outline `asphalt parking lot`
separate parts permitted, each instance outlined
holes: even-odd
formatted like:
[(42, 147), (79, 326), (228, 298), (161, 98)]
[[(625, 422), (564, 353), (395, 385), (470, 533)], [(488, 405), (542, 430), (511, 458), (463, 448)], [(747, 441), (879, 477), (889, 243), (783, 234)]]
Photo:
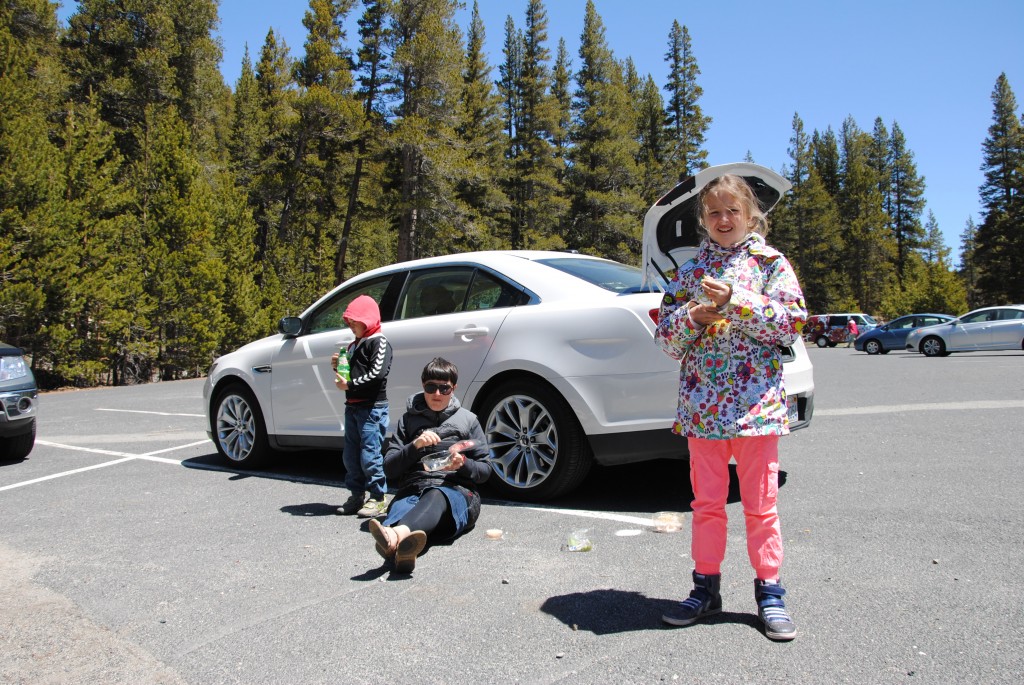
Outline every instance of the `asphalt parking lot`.
[[(787, 558), (782, 576), (800, 636), (789, 645), (767, 641), (756, 620), (739, 502), (731, 498), (729, 549), (723, 573), (724, 614), (681, 630), (661, 626), (660, 611), (689, 592), (689, 532), (658, 534), (651, 529), (653, 511), (688, 511), (690, 493), (684, 461), (596, 470), (574, 495), (539, 507), (487, 499), (477, 528), (452, 544), (429, 548), (410, 577), (383, 567), (362, 522), (333, 514), (345, 495), (337, 454), (287, 455), (265, 472), (247, 473), (223, 468), (204, 432), (200, 380), (43, 394), (37, 445), (26, 461), (0, 466), (0, 683), (507, 683), (795, 682), (800, 683), (1017, 682), (1024, 671), (1024, 596), (1020, 460), (1024, 435), (1024, 353), (964, 354), (936, 360), (904, 352), (875, 357), (839, 348), (808, 350), (815, 365), (816, 414), (811, 427), (783, 439), (780, 505)], [(595, 545), (589, 553), (561, 551), (570, 531), (587, 528)], [(503, 529), (503, 540), (487, 540), (487, 528)]]

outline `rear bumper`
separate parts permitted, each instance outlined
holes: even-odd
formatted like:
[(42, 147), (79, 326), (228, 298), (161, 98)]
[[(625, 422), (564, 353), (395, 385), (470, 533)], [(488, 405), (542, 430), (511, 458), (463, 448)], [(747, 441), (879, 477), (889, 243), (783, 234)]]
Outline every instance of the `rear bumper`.
[[(688, 459), (688, 448), (686, 439), (674, 433), (669, 429), (651, 430), (614, 433), (588, 436), (595, 462), (604, 466), (627, 464), (655, 459)], [(797, 418), (790, 421), (790, 432), (808, 427), (813, 416), (814, 406), (814, 397), (813, 392), (792, 395), (789, 400), (796, 400)]]

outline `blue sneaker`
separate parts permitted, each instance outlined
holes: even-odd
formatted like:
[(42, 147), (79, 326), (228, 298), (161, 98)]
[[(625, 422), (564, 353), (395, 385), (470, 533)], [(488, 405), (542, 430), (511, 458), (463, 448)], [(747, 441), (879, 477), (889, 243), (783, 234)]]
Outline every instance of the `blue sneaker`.
[(775, 640), (793, 640), (797, 634), (797, 629), (791, 618), (787, 612), (782, 598), (786, 593), (780, 582), (770, 583), (755, 578), (755, 599), (758, 605), (758, 616), (764, 625), (766, 637)]
[(681, 602), (672, 610), (663, 614), (662, 619), (666, 624), (677, 626), (687, 626), (706, 616), (720, 613), (722, 608), (722, 601), (720, 593), (721, 574), (703, 575), (693, 571), (694, 588), (687, 599)]

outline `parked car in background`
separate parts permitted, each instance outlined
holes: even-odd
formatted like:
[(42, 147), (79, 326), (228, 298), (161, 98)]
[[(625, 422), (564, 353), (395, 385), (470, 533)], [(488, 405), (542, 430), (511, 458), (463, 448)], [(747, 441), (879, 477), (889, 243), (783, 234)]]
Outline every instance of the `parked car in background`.
[(861, 333), (854, 342), (854, 346), (857, 351), (863, 351), (870, 355), (885, 354), (893, 350), (904, 350), (908, 334), (916, 328), (938, 324), (953, 320), (953, 316), (945, 314), (929, 313), (903, 315), (885, 324)]
[(36, 434), (36, 419), (38, 392), (34, 376), (23, 356), (23, 351), (19, 348), (0, 342), (0, 461), (18, 461), (26, 458), (33, 448)]
[(977, 309), (948, 322), (913, 330), (907, 337), (905, 344), (906, 350), (917, 351), (929, 357), (946, 356), (950, 353), (989, 350), (1024, 350), (1024, 305), (1006, 305)]
[[(686, 455), (686, 441), (670, 432), (678, 400), (679, 364), (658, 350), (653, 339), (662, 293), (643, 287), (640, 268), (580, 254), (537, 251), (488, 251), (422, 259), (379, 268), (350, 279), (322, 297), (299, 316), (282, 318), (277, 334), (249, 344), (214, 361), (203, 389), (208, 431), (224, 460), (249, 469), (263, 463), (273, 450), (331, 448), (341, 453), (345, 394), (336, 388), (329, 362), (331, 355), (354, 339), (341, 317), (347, 305), (358, 295), (371, 295), (380, 305), (383, 332), (395, 350), (387, 386), (393, 426), (402, 415), (408, 396), (422, 390), (420, 376), (423, 366), (437, 355), (453, 361), (459, 369), (458, 400), (479, 417), (488, 438), (494, 475), (488, 483), (506, 497), (531, 501), (548, 499), (569, 492), (581, 482), (592, 463), (607, 465)], [(813, 411), (812, 366), (801, 341), (783, 351), (792, 429), (807, 426)], [(447, 292), (443, 307), (435, 295), (439, 287)]]
[(860, 333), (873, 329), (879, 324), (871, 315), (860, 313), (840, 313), (838, 314), (825, 314), (809, 316), (803, 333), (805, 342), (816, 344), (819, 348), (832, 347), (847, 341), (847, 324), (852, 317), (856, 323)]

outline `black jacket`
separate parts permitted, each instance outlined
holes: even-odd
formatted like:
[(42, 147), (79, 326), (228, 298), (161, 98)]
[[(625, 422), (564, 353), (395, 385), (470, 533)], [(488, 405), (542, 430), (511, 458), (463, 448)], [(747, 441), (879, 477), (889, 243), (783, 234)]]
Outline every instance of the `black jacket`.
[[(487, 480), (492, 470), (486, 460), (489, 453), (485, 434), (475, 414), (462, 407), (455, 395), (451, 396), (448, 407), (437, 413), (428, 407), (422, 392), (409, 396), (405, 413), (400, 420), (397, 428), (389, 440), (384, 457), (384, 472), (388, 481), (400, 483), (395, 498), (420, 493), (427, 488), (443, 485), (461, 490), (469, 501), (471, 525), (477, 519), (480, 509), (480, 498), (475, 485)], [(466, 457), (465, 464), (456, 471), (425, 471), (420, 461), (426, 454), (445, 450), (454, 443), (466, 439), (474, 440), (474, 447), (461, 453)], [(443, 439), (439, 445), (424, 449), (415, 448), (413, 441), (423, 430), (432, 430)]]
[(387, 378), (392, 360), (392, 348), (384, 335), (379, 332), (369, 337), (357, 339), (349, 346), (348, 351), (350, 363), (350, 377), (349, 386), (346, 392), (346, 403), (351, 404), (378, 404), (387, 402)]

